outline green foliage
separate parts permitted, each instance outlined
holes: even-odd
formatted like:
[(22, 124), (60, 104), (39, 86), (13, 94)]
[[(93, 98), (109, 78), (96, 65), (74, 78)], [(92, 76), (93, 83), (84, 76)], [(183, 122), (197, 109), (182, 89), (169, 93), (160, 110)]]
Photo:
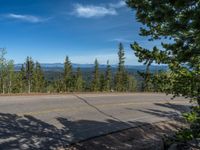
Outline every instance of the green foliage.
[(200, 138), (200, 119), (199, 115), (200, 111), (200, 107), (198, 106), (194, 106), (191, 112), (187, 113), (184, 113), (183, 115), (186, 120), (190, 125), (190, 128), (183, 129), (176, 134), (176, 140), (181, 141), (179, 142), (183, 142), (190, 141), (191, 140)]
[(112, 82), (112, 78), (111, 67), (109, 63), (109, 61), (107, 61), (107, 64), (105, 76), (105, 91), (109, 92), (110, 90), (111, 92), (111, 88), (112, 84), (111, 86)]
[[(104, 92), (110, 92), (116, 89), (116, 91), (124, 92), (131, 91), (129, 92), (135, 91), (136, 81), (133, 75), (130, 75), (126, 70), (124, 65), (125, 61), (125, 55), (123, 46), (120, 42), (119, 47), (119, 53), (118, 51), (119, 59), (119, 63), (118, 68), (112, 68), (108, 60), (106, 69), (99, 68), (99, 64), (96, 58), (93, 71), (91, 68), (87, 68), (87, 71), (82, 70), (79, 68), (75, 71), (68, 57), (65, 58), (63, 70), (59, 72), (51, 71), (44, 71), (39, 62), (34, 62), (31, 57), (27, 57), (24, 64), (22, 64), (21, 69), (16, 71), (14, 69), (14, 62), (11, 60), (6, 60), (5, 56), (6, 52), (5, 49), (0, 50), (0, 93), (6, 94), (7, 93), (33, 93), (31, 92), (40, 93), (46, 92), (49, 93), (78, 92), (82, 92), (86, 91), (88, 92), (92, 91), (97, 92), (101, 91)], [(51, 74), (50, 78), (48, 77), (50, 73)]]
[(129, 91), (128, 90), (128, 81), (129, 83), (128, 79), (129, 81), (128, 77), (128, 73), (126, 72), (124, 62), (125, 64), (125, 54), (124, 49), (122, 43), (120, 43), (119, 46), (118, 56), (119, 60), (117, 74), (116, 72), (114, 84), (115, 84), (115, 90), (121, 92)]
[(150, 37), (149, 41), (161, 39), (162, 48), (160, 49), (155, 46), (152, 50), (148, 50), (139, 46), (136, 42), (131, 45), (139, 59), (139, 61), (143, 61), (147, 64), (152, 62), (166, 64), (169, 66), (171, 72), (172, 82), (172, 89), (170, 92), (176, 96), (183, 96), (188, 97), (195, 100), (200, 101), (199, 95), (200, 95), (200, 54), (200, 27), (199, 29), (200, 15), (199, 11), (200, 9), (200, 2), (195, 0), (181, 1), (182, 0), (172, 1), (163, 1), (151, 0), (147, 1), (131, 0), (127, 0), (127, 4), (136, 11), (136, 17), (138, 21), (142, 23), (145, 26), (141, 28), (140, 33), (141, 36)]
[(33, 73), (33, 91), (36, 92), (44, 92), (45, 90), (44, 91), (45, 87), (44, 89), (45, 85), (44, 74), (39, 63), (37, 62), (36, 61), (35, 67)]
[(125, 70), (124, 64), (125, 62), (125, 55), (124, 48), (122, 43), (119, 43), (119, 47), (118, 56), (119, 60), (118, 67), (118, 72), (124, 72)]
[(9, 93), (13, 92), (13, 88), (14, 76), (14, 64), (13, 60), (6, 60), (5, 56), (6, 52), (6, 50), (4, 49), (0, 49), (0, 89), (3, 94), (8, 93)]
[(20, 81), (21, 79), (19, 75), (19, 72), (15, 72), (14, 77), (13, 75), (13, 80), (11, 85), (12, 89), (11, 93), (23, 93), (23, 91), (20, 91)]
[(7, 79), (6, 77), (7, 81), (8, 93), (12, 93), (13, 89), (12, 90), (13, 86), (13, 84), (12, 86), (14, 79), (14, 62), (15, 61), (11, 60), (7, 62), (7, 70), (6, 68), (7, 72)]
[(53, 82), (53, 90), (54, 88), (53, 92), (58, 93), (62, 93), (64, 88), (65, 88), (64, 84), (62, 79), (60, 79)]
[(194, 138), (191, 130), (187, 128), (182, 130), (178, 132), (177, 132), (176, 136), (176, 140), (180, 142), (184, 142), (192, 140)]
[(194, 123), (197, 119), (198, 116), (196, 112), (193, 111), (189, 113), (184, 113), (183, 115), (186, 120), (190, 123)]
[(1, 85), (1, 91), (4, 95), (5, 91), (5, 79), (7, 75), (6, 72), (6, 61), (5, 57), (6, 51), (5, 49), (0, 49), (0, 73), (1, 83), (0, 81)]
[(172, 76), (170, 71), (164, 72), (160, 72), (162, 71), (158, 72), (157, 72), (151, 75), (150, 82), (149, 82), (151, 85), (151, 90), (155, 92), (161, 92), (172, 93), (172, 80), (173, 82)]
[(100, 91), (103, 92), (107, 90), (105, 90), (106, 86), (106, 83), (104, 74), (101, 74), (100, 77)]
[(72, 71), (72, 66), (70, 61), (67, 55), (64, 63), (64, 90), (65, 92), (69, 92), (73, 90), (74, 87), (74, 83)]
[(84, 81), (82, 75), (81, 70), (78, 66), (75, 78), (75, 91), (78, 92), (82, 92), (84, 87)]
[(148, 92), (148, 91), (152, 91), (152, 87), (151, 82), (152, 74), (150, 72), (150, 67), (153, 62), (160, 64), (161, 62), (164, 63), (167, 57), (165, 52), (164, 51), (160, 51), (155, 47), (151, 50), (150, 50), (140, 47), (138, 43), (136, 42), (133, 43), (135, 44), (131, 44), (131, 47), (134, 51), (136, 57), (138, 57), (138, 62), (140, 62), (146, 65), (146, 72), (138, 72), (139, 75), (144, 79), (144, 83), (143, 88), (142, 90)]
[(26, 81), (28, 85), (28, 89), (27, 92), (30, 93), (31, 93), (33, 89), (32, 90), (33, 87), (32, 86), (33, 82), (32, 84), (33, 80), (33, 76), (34, 68), (34, 63), (31, 57), (27, 57), (25, 64), (25, 69), (26, 77)]
[(100, 90), (100, 86), (99, 71), (99, 64), (97, 59), (95, 59), (94, 66), (95, 64), (93, 74), (93, 79), (91, 85), (91, 91), (92, 91), (96, 92)]
[(134, 76), (129, 75), (128, 78), (128, 83), (127, 87), (128, 85), (127, 91), (133, 92), (136, 91), (136, 87), (137, 83), (136, 78), (135, 80)]
[(18, 84), (19, 89), (19, 93), (22, 93), (26, 91), (26, 74), (25, 69), (23, 63), (20, 71), (18, 74), (17, 79), (17, 80), (19, 83), (18, 82), (19, 86)]
[(132, 8), (136, 11), (136, 19), (144, 25), (140, 30), (140, 35), (149, 38), (149, 41), (157, 40), (158, 43), (159, 39), (162, 47), (162, 48), (155, 47), (151, 50), (143, 48), (136, 42), (131, 45), (132, 49), (134, 50), (137, 57), (139, 58), (139, 62), (144, 62), (147, 66), (154, 62), (158, 64), (167, 64), (169, 67), (169, 74), (161, 74), (155, 77), (153, 81), (157, 80), (157, 86), (167, 86), (161, 89), (167, 93), (170, 93), (174, 95), (174, 97), (179, 96), (183, 96), (189, 98), (193, 101), (197, 102), (198, 106), (189, 113), (184, 115), (186, 119), (191, 124), (189, 129), (186, 129), (179, 133), (178, 132), (177, 138), (181, 140), (190, 140), (194, 138), (199, 138), (200, 134), (200, 113), (199, 109), (200, 103), (200, 38), (200, 0), (178, 0), (174, 1), (152, 0), (145, 1), (137, 0), (127, 0), (128, 6)]

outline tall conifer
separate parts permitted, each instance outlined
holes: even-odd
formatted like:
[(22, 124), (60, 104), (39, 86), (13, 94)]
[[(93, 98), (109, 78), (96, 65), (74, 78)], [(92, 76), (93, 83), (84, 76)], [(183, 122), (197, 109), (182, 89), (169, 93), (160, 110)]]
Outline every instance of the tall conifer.
[(97, 59), (95, 59), (94, 65), (93, 78), (91, 88), (91, 90), (95, 92), (99, 91), (100, 87), (99, 74), (99, 64)]

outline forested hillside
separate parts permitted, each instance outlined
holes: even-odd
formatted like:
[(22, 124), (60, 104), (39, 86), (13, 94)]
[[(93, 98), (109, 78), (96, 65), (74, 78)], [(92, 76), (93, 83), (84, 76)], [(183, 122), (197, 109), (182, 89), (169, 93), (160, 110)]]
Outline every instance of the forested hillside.
[[(18, 64), (14, 65), (14, 60), (5, 60), (6, 50), (1, 48), (0, 69), (0, 93), (4, 94), (9, 93), (32, 93), (30, 92), (39, 93), (53, 93), (76, 92), (115, 92), (123, 92), (144, 91), (145, 80), (143, 76), (141, 76), (141, 72), (145, 72), (147, 66), (125, 66), (125, 54), (124, 49), (122, 44), (120, 42), (118, 51), (119, 63), (116, 65), (110, 65), (108, 60), (106, 65), (99, 65), (97, 58), (94, 62), (94, 64), (81, 64), (83, 65), (76, 64), (72, 64), (69, 57), (67, 55), (64, 63), (50, 64), (41, 64), (37, 61), (35, 62), (31, 57), (27, 57), (23, 64)], [(152, 74), (158, 74), (162, 71), (166, 71), (168, 67), (164, 66), (151, 66), (150, 70)], [(158, 91), (155, 85), (152, 85), (150, 91)]]

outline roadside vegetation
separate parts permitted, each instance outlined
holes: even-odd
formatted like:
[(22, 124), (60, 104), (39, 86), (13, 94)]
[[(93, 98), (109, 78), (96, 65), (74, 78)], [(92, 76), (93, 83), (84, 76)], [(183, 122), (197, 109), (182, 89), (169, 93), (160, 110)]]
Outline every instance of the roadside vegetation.
[[(183, 115), (190, 125), (190, 128), (182, 130), (177, 135), (175, 139), (182, 142), (193, 141), (197, 146), (200, 142), (199, 137), (200, 139), (200, 0), (178, 0), (174, 1), (172, 0), (166, 1), (150, 0), (146, 1), (136, 0), (127, 0), (128, 6), (134, 10), (136, 15), (137, 21), (143, 24), (143, 26), (140, 30), (140, 35), (148, 38), (149, 42), (154, 41), (161, 44), (159, 46), (155, 46), (151, 49), (147, 49), (135, 42), (131, 46), (134, 51), (140, 62), (144, 62), (146, 66), (146, 71), (143, 75), (146, 82), (145, 87), (148, 91), (149, 85), (149, 81), (153, 79), (156, 82), (162, 83), (160, 84), (161, 91), (174, 95), (174, 97), (183, 96), (189, 99), (194, 105), (191, 112)], [(149, 73), (149, 67), (152, 63), (165, 64), (169, 66), (169, 71), (158, 76), (153, 75), (152, 77)]]
[(59, 76), (57, 76), (55, 80), (50, 80), (45, 77), (45, 73), (41, 66), (39, 62), (34, 62), (31, 57), (27, 57), (25, 63), (21, 67), (20, 71), (16, 71), (14, 68), (14, 60), (6, 60), (5, 56), (6, 54), (6, 50), (1, 48), (0, 53), (0, 94), (21, 93), (55, 93), (78, 92), (110, 92), (114, 91), (121, 92), (131, 92), (136, 91), (137, 86), (137, 82), (135, 76), (127, 71), (125, 67), (125, 52), (122, 44), (120, 42), (118, 54), (119, 60), (117, 71), (113, 72), (108, 60), (107, 63), (106, 69), (103, 73), (99, 68), (99, 63), (97, 59), (95, 60), (93, 69), (89, 75), (83, 75), (82, 71), (80, 67), (76, 68), (76, 70), (72, 67), (72, 63), (67, 55), (64, 64), (63, 72), (59, 72)]

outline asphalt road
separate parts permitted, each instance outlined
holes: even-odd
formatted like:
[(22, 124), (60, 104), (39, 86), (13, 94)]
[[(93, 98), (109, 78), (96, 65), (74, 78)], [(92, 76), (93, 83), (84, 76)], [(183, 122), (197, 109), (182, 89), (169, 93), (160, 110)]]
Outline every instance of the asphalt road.
[(170, 100), (171, 96), (166, 96), (165, 94), (137, 93), (133, 94), (100, 94), (56, 95), (34, 96), (20, 96), (0, 97), (0, 149), (56, 149), (57, 147), (61, 147), (71, 143), (116, 131), (148, 123), (152, 123), (166, 120), (174, 118), (180, 115), (181, 112), (188, 111), (189, 101), (182, 98), (178, 98), (174, 100)]

